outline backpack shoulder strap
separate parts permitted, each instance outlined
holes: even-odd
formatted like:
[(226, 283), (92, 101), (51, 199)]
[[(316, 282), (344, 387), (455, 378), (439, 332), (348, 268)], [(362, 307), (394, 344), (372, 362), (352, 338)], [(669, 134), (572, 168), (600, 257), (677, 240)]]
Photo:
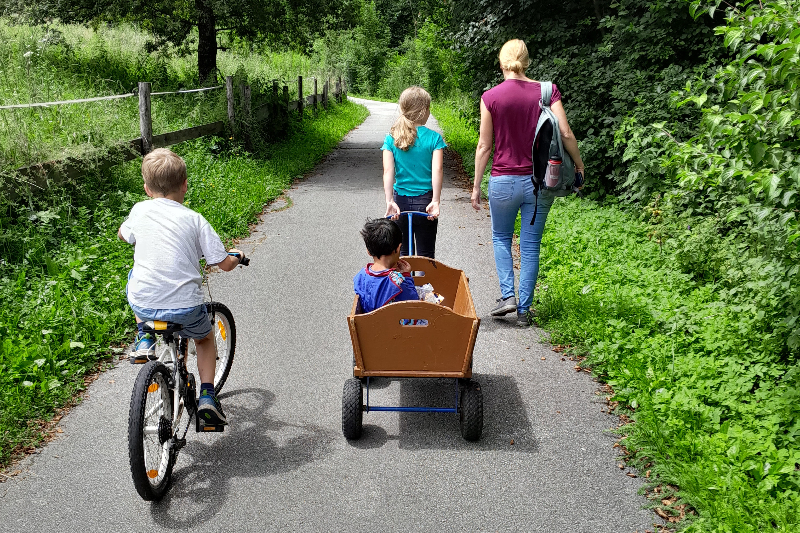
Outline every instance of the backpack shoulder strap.
[(543, 106), (550, 107), (553, 89), (553, 84), (549, 81), (540, 81), (541, 91), (541, 100)]

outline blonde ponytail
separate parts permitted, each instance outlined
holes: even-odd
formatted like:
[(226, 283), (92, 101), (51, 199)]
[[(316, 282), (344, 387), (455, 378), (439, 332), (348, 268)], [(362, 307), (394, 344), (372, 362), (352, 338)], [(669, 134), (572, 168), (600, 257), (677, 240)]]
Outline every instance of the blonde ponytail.
[(417, 134), (416, 124), (421, 122), (429, 112), (431, 100), (430, 94), (422, 88), (417, 86), (412, 86), (403, 91), (399, 99), (400, 115), (391, 128), (390, 133), (393, 137), (395, 146), (404, 151), (408, 150), (415, 143)]

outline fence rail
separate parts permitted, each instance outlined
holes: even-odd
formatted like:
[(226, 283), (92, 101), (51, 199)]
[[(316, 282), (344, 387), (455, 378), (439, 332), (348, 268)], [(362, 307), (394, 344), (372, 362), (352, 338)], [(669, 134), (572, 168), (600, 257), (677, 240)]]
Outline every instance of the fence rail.
[[(94, 102), (108, 100), (124, 99), (137, 96), (138, 90), (133, 92), (119, 95), (113, 95), (98, 97), (50, 102), (39, 102), (24, 104), (15, 104), (0, 106), (0, 110), (42, 107), (48, 108), (54, 106)], [(184, 94), (204, 92), (223, 88), (224, 86), (211, 87), (187, 90), (172, 91), (151, 93), (151, 96), (158, 96)]]
[[(250, 147), (251, 141), (251, 127), (254, 123), (277, 119), (280, 114), (285, 120), (290, 112), (299, 111), (301, 120), (304, 108), (310, 107), (316, 112), (320, 104), (326, 109), (329, 105), (329, 80), (323, 84), (322, 92), (318, 93), (317, 79), (313, 79), (314, 93), (303, 98), (303, 78), (298, 76), (298, 99), (290, 101), (287, 86), (283, 85), (283, 93), (279, 93), (277, 81), (273, 83), (271, 101), (251, 110), (251, 87), (245, 84), (239, 85), (238, 104), (232, 77), (227, 77), (225, 85), (198, 89), (151, 93), (149, 82), (140, 82), (137, 90), (128, 94), (67, 101), (1, 106), (0, 110), (29, 107), (42, 107), (127, 98), (138, 96), (139, 106), (140, 137), (116, 144), (97, 156), (89, 158), (70, 157), (62, 160), (40, 163), (17, 169), (15, 174), (21, 181), (41, 190), (62, 182), (79, 178), (90, 170), (104, 171), (116, 165), (149, 153), (152, 149), (172, 145), (225, 131), (226, 127)], [(167, 95), (203, 92), (226, 88), (227, 106), (227, 122), (219, 121), (156, 135), (152, 135), (151, 97)], [(347, 96), (340, 76), (334, 84), (334, 100), (340, 103)], [(18, 192), (10, 188), (10, 183), (4, 183), (12, 196), (18, 196)], [(237, 108), (241, 116), (236, 116)]]

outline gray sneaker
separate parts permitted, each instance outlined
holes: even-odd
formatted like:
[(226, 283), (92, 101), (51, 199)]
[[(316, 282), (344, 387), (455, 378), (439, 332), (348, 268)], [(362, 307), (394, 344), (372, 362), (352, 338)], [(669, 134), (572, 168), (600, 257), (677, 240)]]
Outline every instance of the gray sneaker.
[(517, 326), (523, 327), (527, 327), (531, 325), (530, 316), (529, 311), (525, 311), (521, 312), (517, 312), (517, 318), (516, 322)]
[(497, 299), (498, 304), (495, 308), (490, 311), (490, 316), (503, 316), (516, 310), (517, 306), (515, 296), (511, 296), (504, 299), (503, 298)]

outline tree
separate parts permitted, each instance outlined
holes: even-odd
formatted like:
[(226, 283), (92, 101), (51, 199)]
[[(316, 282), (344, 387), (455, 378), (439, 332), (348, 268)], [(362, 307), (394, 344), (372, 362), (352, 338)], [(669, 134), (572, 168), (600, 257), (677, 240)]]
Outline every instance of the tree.
[(184, 45), (192, 39), (196, 28), (198, 73), (201, 84), (216, 82), (216, 59), (219, 48), (218, 33), (227, 31), (230, 36), (248, 40), (263, 39), (294, 48), (308, 48), (315, 33), (308, 28), (321, 28), (325, 20), (339, 9), (332, 0), (81, 0), (34, 0), (32, 4), (17, 3), (8, 8), (11, 12), (24, 13), (39, 21), (57, 18), (65, 22), (134, 22), (153, 34), (157, 47), (165, 44)]

